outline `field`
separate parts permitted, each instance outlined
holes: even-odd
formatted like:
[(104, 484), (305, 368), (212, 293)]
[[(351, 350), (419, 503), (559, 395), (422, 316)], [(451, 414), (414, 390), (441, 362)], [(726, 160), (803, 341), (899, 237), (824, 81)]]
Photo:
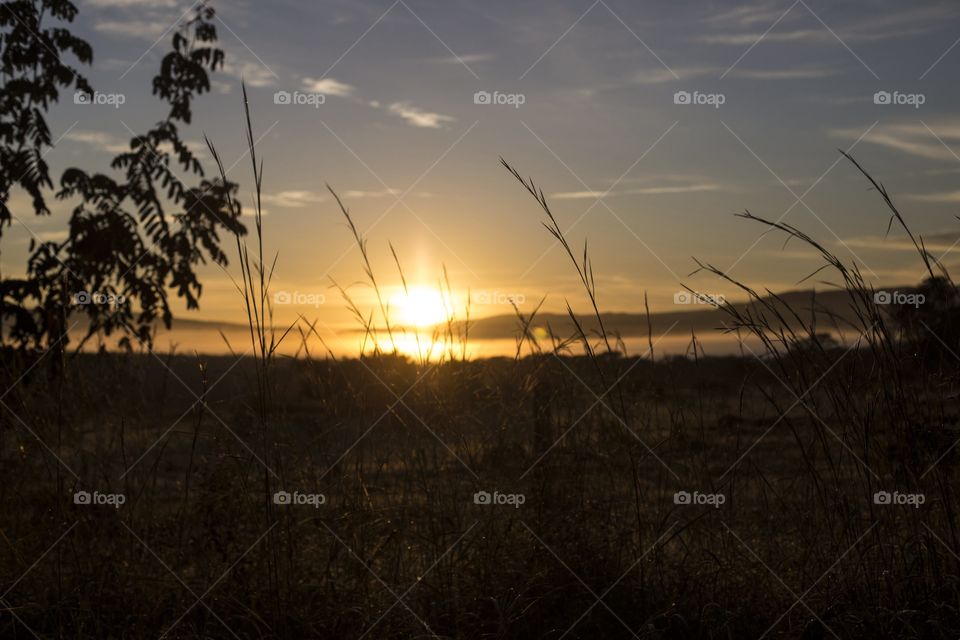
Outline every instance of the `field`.
[[(241, 637), (686, 638), (955, 637), (958, 629), (955, 476), (951, 447), (956, 431), (957, 401), (941, 391), (950, 380), (929, 367), (956, 370), (955, 361), (906, 361), (893, 377), (876, 353), (836, 349), (792, 353), (793, 358), (595, 358), (556, 355), (419, 365), (391, 356), (339, 361), (307, 358), (274, 362), (264, 386), (254, 358), (103, 354), (66, 359), (62, 372), (52, 355), (4, 372), (6, 390), (25, 368), (27, 376), (3, 398), (3, 637), (140, 637)], [(924, 496), (921, 504), (876, 504), (877, 491)], [(909, 422), (890, 413), (905, 392), (913, 404)], [(91, 493), (91, 504), (74, 504), (80, 490)]]

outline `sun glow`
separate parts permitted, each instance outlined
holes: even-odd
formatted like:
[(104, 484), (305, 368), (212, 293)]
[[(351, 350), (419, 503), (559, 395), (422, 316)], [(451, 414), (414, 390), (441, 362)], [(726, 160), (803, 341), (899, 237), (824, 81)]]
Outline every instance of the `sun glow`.
[(402, 288), (390, 297), (390, 315), (393, 322), (405, 327), (422, 329), (446, 322), (453, 316), (452, 302), (438, 289), (432, 287), (416, 285), (409, 287), (405, 292)]

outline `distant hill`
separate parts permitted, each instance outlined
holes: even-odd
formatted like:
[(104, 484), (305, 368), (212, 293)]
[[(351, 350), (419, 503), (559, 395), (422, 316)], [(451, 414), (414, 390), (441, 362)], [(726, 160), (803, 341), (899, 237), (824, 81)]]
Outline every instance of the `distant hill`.
[[(779, 300), (770, 296), (764, 298), (776, 309), (785, 312), (784, 304), (788, 305), (807, 323), (814, 318), (818, 328), (830, 332), (838, 323), (842, 329), (845, 321), (849, 324), (851, 314), (849, 293), (838, 290), (818, 291), (800, 290), (778, 294)], [(727, 312), (706, 304), (677, 305), (678, 311), (653, 312), (649, 318), (649, 326), (653, 335), (660, 335), (674, 327), (672, 333), (681, 334), (712, 332), (730, 323), (730, 317)], [(470, 335), (479, 339), (509, 338), (517, 334), (519, 319), (513, 314), (503, 314), (471, 321)], [(603, 322), (608, 331), (617, 332), (624, 337), (646, 336), (648, 329), (648, 317), (643, 313), (601, 313)], [(558, 336), (567, 336), (576, 329), (567, 314), (544, 313), (537, 315), (532, 326), (546, 328), (548, 324)], [(585, 313), (577, 315), (585, 331), (596, 331), (599, 327), (594, 316)], [(733, 303), (734, 308), (742, 309), (761, 306), (755, 303)], [(891, 287), (890, 290), (909, 291), (912, 287)], [(782, 313), (789, 323), (796, 324), (788, 313)]]
[[(645, 313), (610, 312), (602, 314), (603, 322), (608, 331), (626, 339), (646, 337), (649, 325), (653, 337), (669, 333), (673, 336), (689, 336), (692, 331), (702, 338), (720, 337), (720, 330), (731, 322), (728, 313), (707, 304), (676, 304), (677, 310), (656, 312), (647, 317)], [(250, 345), (249, 329), (241, 322), (199, 320), (180, 317), (174, 319), (172, 330), (167, 331), (161, 327), (157, 331), (156, 348), (163, 350), (176, 343), (179, 351), (214, 353), (244, 352)], [(807, 323), (814, 318), (819, 331), (832, 332), (838, 326), (842, 329), (848, 329), (851, 315), (849, 296), (846, 291), (830, 290), (823, 291), (799, 290), (779, 294), (780, 301), (768, 295), (765, 299), (791, 323), (796, 324), (783, 305), (787, 304)], [(470, 320), (470, 341), (499, 340), (514, 340), (519, 333), (519, 321), (515, 314), (501, 314)], [(573, 323), (565, 313), (542, 313), (537, 315), (530, 328), (542, 337), (550, 328), (557, 337), (571, 337), (575, 331)], [(579, 313), (578, 319), (586, 332), (593, 333), (599, 329), (596, 319), (588, 313)], [(301, 345), (300, 335), (293, 331), (281, 351), (294, 351)], [(83, 334), (87, 323), (80, 317), (73, 333), (78, 337)], [(355, 336), (361, 329), (350, 327), (341, 331), (341, 337)], [(757, 303), (734, 303), (734, 308), (758, 307)], [(914, 288), (906, 287), (886, 287), (905, 292)], [(285, 331), (285, 327), (277, 327), (278, 335)], [(228, 350), (224, 336), (231, 346)]]

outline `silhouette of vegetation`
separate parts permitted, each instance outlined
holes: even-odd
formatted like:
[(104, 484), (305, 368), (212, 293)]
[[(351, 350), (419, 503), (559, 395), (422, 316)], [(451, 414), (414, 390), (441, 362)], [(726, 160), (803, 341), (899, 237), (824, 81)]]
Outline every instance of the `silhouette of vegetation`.
[(0, 210), (0, 235), (4, 225), (9, 226), (14, 216), (7, 206), (12, 186), (19, 186), (31, 196), (35, 214), (50, 214), (42, 190), (53, 187), (44, 157), (45, 149), (52, 146), (51, 136), (44, 114), (52, 103), (58, 101), (60, 89), (74, 86), (78, 91), (93, 92), (87, 80), (63, 62), (61, 56), (70, 52), (80, 63), (89, 64), (92, 60), (92, 49), (87, 42), (74, 36), (65, 28), (41, 27), (44, 17), (70, 23), (78, 12), (71, 2), (36, 0), (5, 2), (0, 5), (0, 76), (2, 87), (0, 94)]
[[(244, 234), (239, 203), (230, 197), (237, 185), (221, 178), (206, 179), (201, 164), (180, 133), (180, 125), (190, 125), (193, 99), (210, 90), (210, 74), (223, 66), (224, 54), (217, 44), (214, 9), (202, 1), (173, 35), (172, 50), (165, 55), (152, 85), (153, 94), (170, 107), (165, 117), (144, 133), (131, 138), (128, 149), (114, 157), (109, 167), (122, 178), (71, 167), (62, 174), (57, 199), (79, 201), (71, 212), (66, 240), (41, 242), (32, 238), (25, 279), (3, 279), (0, 342), (26, 347), (65, 345), (70, 327), (79, 324), (78, 313), (87, 317), (86, 333), (77, 348), (96, 335), (122, 334), (121, 344), (129, 347), (131, 336), (149, 345), (156, 320), (171, 326), (170, 289), (192, 309), (197, 308), (202, 289), (195, 269), (209, 260), (224, 266), (228, 258), (220, 246), (220, 233)], [(62, 26), (42, 27), (45, 20), (73, 21), (78, 9), (69, 2), (42, 0), (31, 2), (6, 2), (0, 5), (0, 58), (3, 62), (2, 118), (0, 183), (3, 189), (0, 228), (16, 216), (6, 207), (11, 186), (18, 185), (32, 195), (35, 214), (49, 214), (43, 191), (53, 186), (42, 154), (53, 145), (44, 115), (63, 89), (73, 86), (80, 95), (94, 96), (89, 83), (61, 61), (61, 53), (72, 53), (80, 63), (91, 63), (92, 48)], [(187, 186), (179, 173), (201, 180), (197, 186)]]
[(905, 300), (892, 305), (891, 314), (901, 331), (903, 338), (915, 347), (917, 355), (923, 357), (939, 357), (954, 358), (960, 347), (960, 293), (957, 288), (947, 276), (933, 276), (927, 278), (918, 286), (909, 292)]
[[(72, 67), (63, 62), (62, 56), (69, 53), (84, 65), (92, 61), (92, 49), (87, 42), (74, 36), (65, 28), (43, 26), (44, 21), (57, 20), (63, 23), (71, 23), (78, 12), (72, 2), (35, 1), (8, 1), (0, 4), (0, 142), (0, 240), (5, 226), (9, 227), (17, 217), (8, 207), (12, 188), (19, 187), (30, 195), (35, 215), (50, 214), (43, 191), (53, 187), (44, 155), (53, 144), (45, 115), (50, 106), (59, 99), (60, 91), (72, 87), (79, 91), (92, 91), (88, 81)], [(34, 316), (22, 303), (27, 298), (41, 299), (38, 283), (25, 279), (2, 279), (0, 286), (0, 338), (7, 322), (12, 320), (15, 333), (25, 338), (30, 335), (38, 337), (39, 327)]]

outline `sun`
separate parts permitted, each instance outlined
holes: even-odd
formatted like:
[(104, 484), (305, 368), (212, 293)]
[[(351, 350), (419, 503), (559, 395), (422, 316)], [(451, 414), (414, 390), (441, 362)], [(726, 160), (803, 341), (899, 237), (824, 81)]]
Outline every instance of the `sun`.
[(427, 286), (410, 286), (405, 292), (402, 288), (390, 297), (390, 315), (395, 322), (403, 326), (415, 328), (424, 328), (433, 326), (447, 321), (452, 315), (451, 303), (439, 289)]

